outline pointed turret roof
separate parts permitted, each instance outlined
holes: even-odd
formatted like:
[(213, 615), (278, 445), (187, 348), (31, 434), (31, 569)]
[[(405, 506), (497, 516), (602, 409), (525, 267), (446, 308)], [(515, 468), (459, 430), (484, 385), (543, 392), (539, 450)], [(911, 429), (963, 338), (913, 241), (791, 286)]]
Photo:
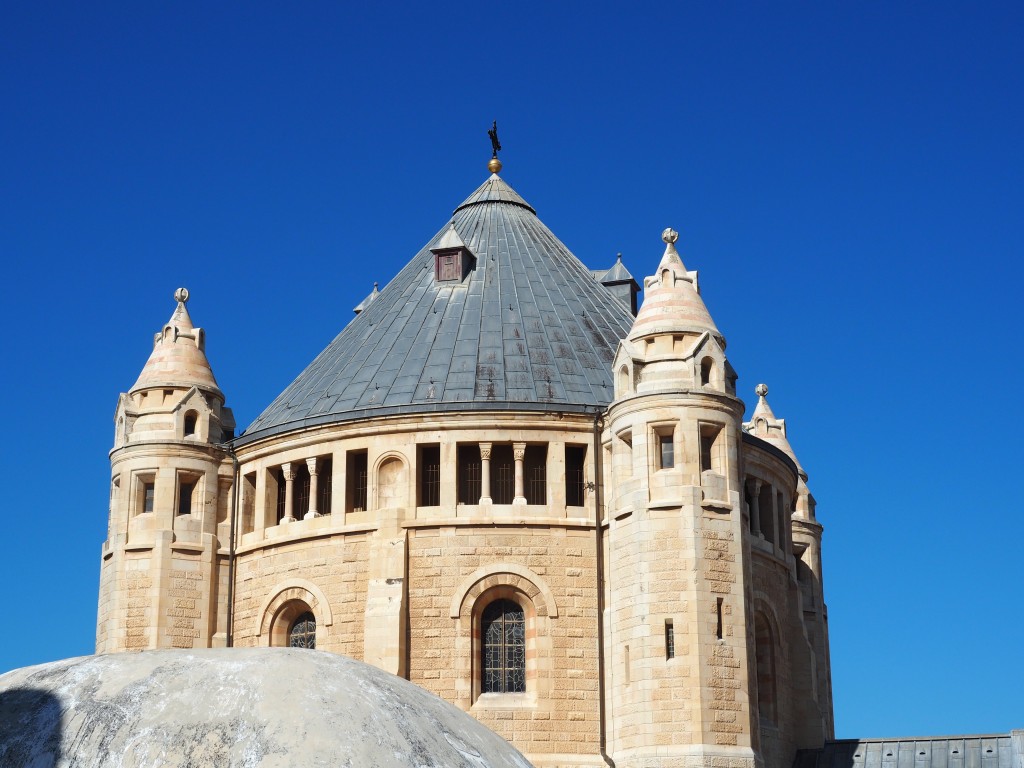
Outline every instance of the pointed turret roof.
[(195, 386), (222, 395), (205, 353), (205, 338), (202, 329), (194, 326), (186, 305), (189, 299), (189, 291), (180, 287), (174, 294), (177, 305), (170, 319), (154, 337), (154, 348), (141, 373), (130, 392), (157, 387), (188, 387)]
[(618, 252), (615, 263), (612, 267), (600, 274), (599, 281), (605, 284), (613, 283), (634, 281), (633, 277), (622, 261), (622, 254)]
[(806, 480), (806, 475), (788, 440), (785, 420), (776, 418), (766, 398), (768, 391), (767, 385), (761, 383), (754, 389), (759, 398), (749, 422), (744, 423), (742, 427), (747, 433), (767, 441), (781, 450), (795, 463), (802, 479)]
[[(303, 427), (380, 415), (467, 410), (514, 410), (582, 412), (605, 407), (614, 395), (610, 368), (615, 349), (632, 324), (631, 314), (537, 217), (534, 209), (495, 173), (457, 207), (452, 217), (377, 296), (249, 427), (242, 442)], [(462, 249), (465, 268), (460, 279), (439, 279), (436, 250)]]
[(644, 282), (644, 299), (629, 336), (630, 340), (636, 340), (648, 335), (658, 333), (711, 332), (725, 348), (725, 340), (715, 325), (699, 293), (697, 271), (687, 271), (675, 246), (679, 233), (669, 227), (662, 234), (666, 249), (654, 275), (646, 278)]

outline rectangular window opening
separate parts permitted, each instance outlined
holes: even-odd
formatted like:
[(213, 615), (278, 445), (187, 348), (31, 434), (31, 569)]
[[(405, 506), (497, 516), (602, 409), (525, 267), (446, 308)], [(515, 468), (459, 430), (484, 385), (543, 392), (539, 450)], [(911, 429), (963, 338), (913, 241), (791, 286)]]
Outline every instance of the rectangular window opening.
[(418, 476), (418, 506), (440, 506), (440, 444), (419, 445), (417, 460)]
[(719, 597), (717, 599), (717, 616), (716, 637), (719, 641), (723, 639), (723, 598)]
[(285, 502), (286, 504), (286, 482), (283, 469), (279, 467), (273, 472), (276, 488), (276, 504), (275, 508), (276, 516), (276, 521), (279, 523), (286, 515)]
[(565, 493), (567, 506), (583, 506), (585, 502), (585, 465), (587, 449), (585, 445), (565, 445)]
[(667, 619), (665, 622), (665, 639), (666, 659), (673, 659), (675, 655), (674, 631), (673, 620)]
[(492, 500), (496, 504), (512, 504), (514, 497), (514, 458), (513, 447), (509, 444), (495, 444), (492, 448), (490, 467), (490, 476)]
[(528, 445), (525, 450), (524, 457), (525, 496), (528, 505), (547, 505), (546, 475), (547, 445)]
[(332, 495), (333, 491), (333, 460), (329, 457), (318, 459), (317, 512), (322, 515), (327, 515), (331, 514)]
[(196, 479), (183, 479), (179, 482), (178, 493), (178, 506), (177, 515), (188, 515), (192, 514), (194, 490), (197, 484)]
[(722, 474), (722, 464), (718, 442), (721, 429), (718, 425), (702, 424), (700, 428), (700, 472), (712, 471)]
[(302, 520), (310, 509), (309, 505), (311, 486), (311, 478), (306, 461), (292, 462), (294, 470), (292, 506), (291, 516), (297, 520)]
[(674, 436), (671, 428), (666, 430), (657, 432), (658, 458), (658, 469), (670, 469), (674, 467)]
[(346, 492), (349, 510), (353, 512), (361, 512), (367, 509), (368, 469), (368, 456), (366, 450), (346, 452)]
[(141, 484), (141, 497), (142, 501), (141, 510), (144, 513), (154, 512), (155, 503), (155, 483), (150, 480), (144, 480)]
[(458, 503), (470, 505), (478, 505), (481, 497), (481, 460), (480, 449), (477, 444), (464, 444), (457, 447), (457, 469)]

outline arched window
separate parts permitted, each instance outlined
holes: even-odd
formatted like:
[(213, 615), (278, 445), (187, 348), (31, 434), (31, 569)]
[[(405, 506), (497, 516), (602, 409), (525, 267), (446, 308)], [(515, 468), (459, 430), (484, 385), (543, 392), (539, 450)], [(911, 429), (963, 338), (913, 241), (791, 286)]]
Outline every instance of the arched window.
[(525, 615), (522, 607), (510, 599), (498, 599), (489, 604), (483, 611), (481, 623), (482, 668), (481, 693), (521, 693), (526, 691), (526, 646)]
[(185, 414), (184, 421), (184, 426), (183, 431), (185, 436), (191, 436), (195, 434), (196, 430), (198, 415), (197, 411), (189, 411)]
[(315, 617), (312, 613), (307, 611), (296, 618), (289, 629), (288, 642), (288, 647), (299, 648), (315, 649), (316, 645), (316, 621)]
[(630, 385), (628, 368), (626, 366), (622, 366), (619, 371), (618, 375), (619, 393), (620, 395), (629, 394), (629, 385)]
[(701, 385), (706, 386), (712, 383), (712, 379), (714, 370), (714, 363), (713, 359), (709, 357), (705, 357), (701, 363), (701, 370), (700, 374), (701, 378)]

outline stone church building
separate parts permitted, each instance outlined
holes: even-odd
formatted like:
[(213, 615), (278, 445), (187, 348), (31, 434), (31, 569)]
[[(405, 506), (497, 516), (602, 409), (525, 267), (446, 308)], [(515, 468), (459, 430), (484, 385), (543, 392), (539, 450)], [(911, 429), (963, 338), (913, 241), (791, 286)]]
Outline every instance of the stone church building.
[(747, 423), (723, 335), (701, 298), (698, 273), (683, 264), (670, 228), (645, 263), (642, 289), (619, 260), (609, 270), (591, 271), (540, 221), (533, 207), (500, 177), (501, 164), (492, 159), (489, 175), (385, 287), (370, 294), (334, 341), (240, 435), (205, 352), (205, 331), (194, 324), (183, 288), (137, 380), (116, 404), (108, 537), (103, 545), (96, 651), (297, 645), (343, 654), (395, 673), (454, 703), (503, 736), (539, 767), (791, 766), (799, 749), (819, 748), (833, 736), (827, 609), (822, 591), (821, 527), (804, 471), (759, 384), (757, 405)]

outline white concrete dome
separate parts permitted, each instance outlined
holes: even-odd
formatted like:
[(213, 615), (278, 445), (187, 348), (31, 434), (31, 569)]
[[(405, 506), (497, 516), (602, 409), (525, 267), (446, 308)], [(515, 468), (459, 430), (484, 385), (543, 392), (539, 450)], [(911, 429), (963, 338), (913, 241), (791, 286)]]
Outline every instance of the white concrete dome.
[(144, 652), (82, 657), (16, 670), (0, 676), (0, 765), (30, 768), (46, 766), (169, 767), (245, 766), (255, 768), (321, 766), (448, 768), (529, 768), (530, 763), (508, 743), (467, 714), (413, 684), (365, 664), (338, 655), (311, 650), (259, 648)]

